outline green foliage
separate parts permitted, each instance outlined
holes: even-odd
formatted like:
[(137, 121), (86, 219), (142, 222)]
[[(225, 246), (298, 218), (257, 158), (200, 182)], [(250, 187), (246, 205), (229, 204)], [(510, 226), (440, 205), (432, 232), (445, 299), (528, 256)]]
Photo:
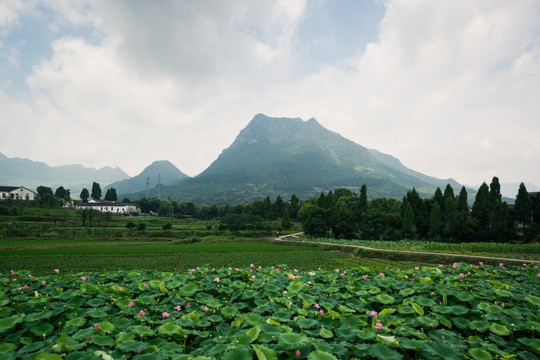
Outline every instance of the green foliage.
[(107, 189), (106, 194), (104, 200), (109, 201), (117, 201), (117, 196), (116, 189), (111, 187)]
[(99, 200), (101, 197), (102, 191), (100, 186), (99, 183), (93, 181), (91, 193), (91, 198), (97, 200)]
[(80, 197), (83, 203), (87, 203), (90, 196), (88, 189), (84, 188), (83, 188), (80, 194)]
[(362, 267), (343, 269), (296, 271), (286, 266), (259, 268), (256, 262), (254, 267), (225, 268), (195, 267), (186, 272), (122, 271), (69, 273), (62, 268), (56, 274), (51, 267), (46, 277), (34, 276), (26, 270), (0, 274), (2, 289), (2, 314), (0, 330), (3, 340), (0, 349), (3, 358), (19, 358), (21, 354), (39, 359), (112, 358), (274, 359), (289, 358), (327, 359), (372, 358), (384, 359), (421, 358), (459, 358), (468, 353), (473, 359), (510, 358), (516, 353), (525, 358), (538, 357), (537, 329), (540, 321), (538, 314), (540, 298), (530, 294), (536, 290), (536, 269), (532, 266), (502, 268), (482, 265), (477, 268), (462, 264), (440, 268), (426, 267), (405, 270), (389, 269), (382, 272)]

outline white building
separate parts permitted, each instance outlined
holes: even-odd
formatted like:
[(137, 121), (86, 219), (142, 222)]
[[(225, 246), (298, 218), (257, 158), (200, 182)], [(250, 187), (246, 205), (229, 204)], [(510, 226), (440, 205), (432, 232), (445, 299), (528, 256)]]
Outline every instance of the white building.
[(37, 193), (22, 186), (18, 187), (12, 186), (0, 186), (0, 200), (24, 200), (29, 199), (27, 200), (33, 201), (37, 199)]
[(133, 204), (129, 204), (118, 202), (111, 201), (97, 200), (92, 199), (88, 203), (84, 203), (77, 205), (77, 209), (92, 209), (97, 210), (103, 212), (108, 212), (120, 214), (130, 214), (138, 211), (137, 207)]

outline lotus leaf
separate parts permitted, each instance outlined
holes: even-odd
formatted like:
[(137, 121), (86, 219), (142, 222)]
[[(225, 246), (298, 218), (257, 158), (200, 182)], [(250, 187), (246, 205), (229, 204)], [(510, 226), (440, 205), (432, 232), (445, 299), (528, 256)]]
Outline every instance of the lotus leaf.
[(372, 356), (377, 358), (381, 360), (399, 360), (403, 358), (401, 354), (396, 351), (391, 349), (387, 346), (380, 343), (376, 343), (378, 344), (370, 345), (368, 349), (368, 353)]
[(489, 323), (487, 321), (483, 320), (474, 320), (469, 323), (469, 325), (468, 325), (471, 330), (476, 330), (481, 332), (485, 332), (488, 328), (489, 327)]
[(377, 341), (392, 348), (400, 348), (400, 343), (396, 340), (394, 336), (389, 336), (377, 335), (376, 340), (377, 338)]
[(230, 350), (223, 354), (224, 355), (220, 358), (223, 360), (252, 360), (252, 353), (253, 353), (251, 349), (246, 347), (237, 347), (235, 348)]
[(0, 333), (4, 332), (14, 327), (18, 324), (23, 322), (24, 318), (24, 316), (18, 315), (13, 315), (13, 316), (3, 319), (0, 320)]
[(62, 360), (62, 357), (57, 354), (43, 353), (37, 355), (36, 360)]
[(278, 342), (280, 346), (286, 350), (292, 350), (309, 344), (311, 340), (307, 336), (303, 334), (291, 333), (284, 334), (280, 334), (278, 337)]
[(278, 358), (277, 353), (276, 351), (265, 346), (253, 344), (251, 345), (256, 354), (258, 360), (277, 360)]
[(419, 305), (415, 303), (412, 303), (410, 304), (415, 312), (419, 315), (424, 315), (424, 311), (422, 307)]
[(380, 294), (376, 296), (377, 301), (383, 304), (393, 304), (395, 301), (395, 299), (391, 296), (387, 294)]
[(332, 338), (334, 336), (332, 332), (333, 331), (328, 330), (323, 327), (322, 326), (319, 332), (319, 336), (326, 339)]
[(319, 350), (314, 350), (316, 351), (312, 351), (308, 356), (308, 360), (337, 360), (337, 358), (333, 355), (327, 352), (326, 352)]
[(536, 306), (536, 307), (540, 307), (540, 297), (539, 297), (532, 295), (528, 294), (530, 295), (526, 295), (524, 299), (530, 303)]
[(109, 336), (93, 335), (90, 340), (90, 342), (95, 344), (99, 346), (112, 346), (114, 343), (113, 337)]
[(494, 323), (489, 326), (489, 330), (494, 333), (501, 336), (509, 335), (510, 333), (510, 331), (506, 326), (495, 323)]
[(186, 297), (190, 297), (194, 295), (198, 290), (198, 288), (196, 284), (190, 283), (178, 289), (178, 293), (182, 296)]
[(87, 345), (84, 343), (80, 343), (71, 338), (66, 338), (64, 341), (64, 345), (67, 351), (75, 351), (83, 348)]
[(475, 360), (491, 360), (492, 358), (492, 356), (486, 351), (478, 348), (474, 348), (469, 350), (469, 355)]
[(49, 323), (43, 322), (44, 323), (40, 323), (37, 325), (33, 326), (30, 328), (30, 332), (36, 336), (41, 337), (44, 335), (48, 335), (52, 333), (54, 329), (53, 325)]

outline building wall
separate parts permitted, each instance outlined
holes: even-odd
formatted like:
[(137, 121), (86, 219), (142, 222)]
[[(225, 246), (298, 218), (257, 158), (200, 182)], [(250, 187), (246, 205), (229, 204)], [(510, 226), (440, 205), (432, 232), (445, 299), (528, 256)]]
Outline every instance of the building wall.
[(9, 199), (12, 200), (25, 200), (28, 195), (28, 199), (32, 201), (36, 199), (36, 194), (32, 191), (23, 187), (20, 187), (10, 192), (6, 192), (4, 191), (0, 193), (0, 199), (5, 200)]

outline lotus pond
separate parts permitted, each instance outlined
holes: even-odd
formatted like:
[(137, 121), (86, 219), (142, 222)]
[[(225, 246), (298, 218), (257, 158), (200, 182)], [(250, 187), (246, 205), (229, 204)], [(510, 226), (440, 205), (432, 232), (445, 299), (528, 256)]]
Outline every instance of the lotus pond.
[(142, 271), (64, 274), (62, 269), (52, 269), (48, 276), (33, 276), (28, 270), (0, 274), (0, 358), (5, 359), (230, 359), (349, 359), (353, 358), (400, 359), (496, 359), (537, 359), (540, 354), (538, 331), (540, 324), (540, 271), (536, 265), (508, 266), (456, 264), (447, 266), (414, 268), (409, 270), (391, 269), (380, 272), (360, 267), (348, 269), (299, 271), (284, 266), (261, 267), (254, 264), (244, 268), (196, 268), (180, 273)]

